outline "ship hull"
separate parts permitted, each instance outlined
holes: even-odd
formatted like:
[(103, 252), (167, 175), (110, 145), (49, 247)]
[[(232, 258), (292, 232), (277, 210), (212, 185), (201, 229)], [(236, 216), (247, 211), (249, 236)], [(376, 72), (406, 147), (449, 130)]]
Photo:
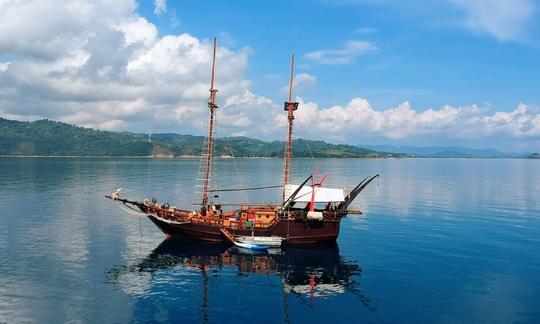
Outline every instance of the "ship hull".
[[(279, 220), (277, 224), (267, 229), (256, 229), (253, 235), (260, 236), (279, 236), (285, 238), (287, 244), (309, 244), (336, 241), (339, 234), (340, 224), (340, 220), (304, 221), (290, 219), (292, 220)], [(216, 242), (222, 242), (227, 240), (221, 232), (219, 226), (215, 226), (197, 223), (173, 224), (165, 222), (153, 216), (149, 215), (150, 220), (154, 223), (169, 237), (176, 237), (185, 239)], [(251, 230), (247, 229), (232, 231), (234, 235), (251, 235)]]

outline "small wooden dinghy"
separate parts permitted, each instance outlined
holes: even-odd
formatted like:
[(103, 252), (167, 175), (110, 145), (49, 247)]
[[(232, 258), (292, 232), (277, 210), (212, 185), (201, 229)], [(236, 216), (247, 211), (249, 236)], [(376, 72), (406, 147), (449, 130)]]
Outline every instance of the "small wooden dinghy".
[(258, 245), (262, 245), (270, 247), (280, 247), (282, 243), (283, 239), (283, 238), (276, 236), (237, 236), (235, 241), (246, 244)]
[(243, 248), (255, 250), (266, 250), (270, 248), (270, 246), (263, 245), (257, 244), (241, 243), (243, 242), (234, 241), (233, 243), (237, 246)]
[(280, 247), (282, 243), (283, 238), (276, 236), (235, 236), (225, 229), (221, 229), (221, 231), (225, 237), (235, 245), (242, 248), (252, 249), (259, 250), (267, 250), (265, 249)]

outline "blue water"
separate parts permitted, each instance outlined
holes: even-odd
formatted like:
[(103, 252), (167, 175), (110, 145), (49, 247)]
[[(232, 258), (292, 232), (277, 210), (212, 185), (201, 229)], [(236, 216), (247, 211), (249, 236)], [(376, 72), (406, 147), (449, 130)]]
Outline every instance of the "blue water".
[[(199, 160), (99, 159), (68, 158), (0, 158), (0, 322), (18, 323), (25, 322), (53, 323), (64, 322), (206, 322), (309, 323), (332, 322), (403, 323), (540, 323), (540, 162), (531, 160), (436, 159), (295, 160), (293, 175), (299, 180), (314, 169), (330, 173), (334, 184), (351, 187), (369, 174), (381, 173), (381, 178), (361, 194), (354, 206), (363, 210), (364, 215), (352, 215), (343, 220), (339, 241), (334, 245), (289, 248), (269, 253), (254, 254), (227, 246), (168, 241), (148, 219), (128, 215), (102, 196), (121, 185), (128, 197), (142, 198), (154, 196), (180, 207), (191, 208)], [(239, 159), (220, 161), (219, 184), (223, 186), (254, 186), (280, 183), (282, 159)], [(276, 201), (280, 193), (271, 190), (267, 192), (249, 192), (219, 197), (224, 201)]]

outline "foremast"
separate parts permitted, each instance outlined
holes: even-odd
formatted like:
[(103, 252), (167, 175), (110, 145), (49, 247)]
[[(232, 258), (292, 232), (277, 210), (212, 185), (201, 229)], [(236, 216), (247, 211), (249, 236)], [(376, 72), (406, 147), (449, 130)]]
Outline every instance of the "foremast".
[(291, 57), (290, 81), (289, 92), (289, 96), (288, 101), (284, 103), (284, 110), (288, 112), (288, 134), (286, 147), (284, 155), (284, 165), (283, 188), (283, 194), (282, 198), (284, 202), (287, 197), (285, 197), (286, 193), (286, 186), (289, 184), (291, 175), (292, 141), (293, 123), (295, 118), (294, 115), (294, 111), (298, 109), (298, 102), (293, 102), (292, 99), (293, 95), (294, 73), (294, 52)]
[(208, 136), (205, 168), (204, 181), (202, 202), (202, 206), (205, 207), (208, 205), (208, 190), (210, 179), (212, 165), (213, 145), (213, 136), (216, 110), (218, 107), (216, 103), (216, 94), (218, 90), (214, 88), (215, 72), (216, 46), (217, 41), (214, 36), (213, 43), (213, 47), (212, 66), (211, 75), (210, 96), (208, 102), (208, 106), (210, 114), (209, 121)]

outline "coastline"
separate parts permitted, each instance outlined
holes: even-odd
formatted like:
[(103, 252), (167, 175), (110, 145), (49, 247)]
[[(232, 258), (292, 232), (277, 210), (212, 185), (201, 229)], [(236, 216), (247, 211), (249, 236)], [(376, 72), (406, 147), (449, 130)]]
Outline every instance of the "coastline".
[[(149, 156), (98, 156), (76, 155), (4, 155), (0, 155), (0, 158), (85, 158), (92, 159), (96, 158), (105, 159), (144, 159), (167, 160), (185, 160), (200, 159), (200, 156), (177, 156), (171, 157)], [(402, 160), (411, 159), (470, 159), (511, 160), (539, 160), (534, 158), (522, 157), (440, 157), (406, 156), (404, 157), (292, 157), (295, 159), (364, 159), (368, 160), (377, 159), (398, 159)], [(266, 157), (216, 157), (213, 159), (221, 159), (225, 160), (232, 159), (283, 159), (283, 157)]]

